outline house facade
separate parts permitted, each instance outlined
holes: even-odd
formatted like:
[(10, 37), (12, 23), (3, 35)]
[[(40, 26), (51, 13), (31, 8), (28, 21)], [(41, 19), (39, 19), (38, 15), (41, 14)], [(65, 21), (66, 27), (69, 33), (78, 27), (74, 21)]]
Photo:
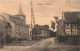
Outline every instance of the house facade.
[(79, 44), (80, 44), (80, 15), (79, 17), (80, 13), (80, 12), (63, 12), (62, 15), (62, 19), (59, 20), (59, 23), (57, 27), (57, 39), (60, 40), (58, 41), (66, 44), (71, 44), (69, 45), (73, 44), (71, 45), (76, 44), (74, 45)]
[(80, 25), (79, 27), (79, 21), (80, 17), (79, 16), (80, 12), (65, 12), (64, 11), (63, 16), (61, 20), (59, 20), (59, 24), (57, 30), (58, 30), (58, 34), (61, 35), (65, 35), (63, 36), (68, 35), (74, 35), (72, 36), (77, 35), (79, 35), (79, 29)]
[(37, 38), (45, 38), (50, 37), (50, 33), (49, 26), (47, 25), (36, 25), (33, 29), (33, 36)]

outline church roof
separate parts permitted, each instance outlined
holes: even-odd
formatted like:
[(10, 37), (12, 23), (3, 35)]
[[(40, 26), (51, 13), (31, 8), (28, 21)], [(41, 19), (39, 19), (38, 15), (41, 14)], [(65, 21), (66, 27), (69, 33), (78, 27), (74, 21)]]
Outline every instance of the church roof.
[(12, 14), (2, 13), (8, 16), (11, 21), (15, 24), (24, 26), (28, 26), (26, 24), (22, 22), (22, 20), (17, 17), (19, 16), (10, 15)]
[(4, 16), (0, 14), (0, 23), (3, 23), (1, 24), (6, 25), (7, 21), (5, 20)]
[[(10, 19), (13, 23), (14, 21), (14, 24), (25, 26), (28, 26), (26, 24), (21, 21), (23, 20), (16, 18), (18, 19), (14, 18), (16, 16), (11, 16), (13, 17), (9, 17), (14, 19)], [(15, 19), (16, 19), (16, 20), (15, 21)], [(19, 21), (16, 21), (17, 20)]]
[[(0, 13), (0, 29), (5, 28), (7, 24), (7, 22)], [(2, 18), (1, 19), (1, 17), (2, 17)]]
[(0, 28), (6, 27), (6, 25), (5, 27), (6, 23), (0, 19)]

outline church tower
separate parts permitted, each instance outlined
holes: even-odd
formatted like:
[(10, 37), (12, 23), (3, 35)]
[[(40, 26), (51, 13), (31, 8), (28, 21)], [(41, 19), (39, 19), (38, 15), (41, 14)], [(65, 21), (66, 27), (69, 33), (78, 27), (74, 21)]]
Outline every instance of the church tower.
[(15, 16), (19, 16), (19, 17), (22, 21), (26, 23), (26, 17), (23, 12), (21, 4), (20, 3), (19, 11), (18, 9), (18, 14)]

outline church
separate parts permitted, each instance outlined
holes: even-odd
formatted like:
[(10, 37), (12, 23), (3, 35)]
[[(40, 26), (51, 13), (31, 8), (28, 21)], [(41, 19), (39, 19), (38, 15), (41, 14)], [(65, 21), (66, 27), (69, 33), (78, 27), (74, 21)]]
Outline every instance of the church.
[(29, 36), (29, 26), (30, 25), (26, 24), (26, 17), (23, 12), (21, 5), (20, 4), (19, 10), (17, 15), (10, 15), (12, 14), (4, 13), (0, 14), (0, 24), (1, 22), (3, 26), (4, 24), (4, 30), (2, 29), (1, 28), (2, 34), (5, 29), (5, 33), (3, 34), (7, 35), (7, 34), (11, 36), (11, 37), (18, 38), (28, 38)]

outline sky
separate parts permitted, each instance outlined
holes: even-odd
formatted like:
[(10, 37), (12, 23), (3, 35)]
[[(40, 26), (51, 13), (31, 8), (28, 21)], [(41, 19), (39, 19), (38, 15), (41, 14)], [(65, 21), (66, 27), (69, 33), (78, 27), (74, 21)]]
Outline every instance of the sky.
[[(55, 22), (54, 16), (58, 16), (59, 19), (61, 19), (62, 15), (62, 10), (63, 12), (68, 11), (80, 11), (80, 1), (78, 0), (75, 1), (75, 0), (68, 2), (61, 0), (56, 0), (58, 1), (52, 0), (46, 0), (48, 1), (43, 0), (39, 1), (41, 0), (36, 0), (32, 2), (33, 4), (33, 8), (35, 20), (35, 23), (41, 25), (45, 25), (46, 24), (50, 26), (51, 28), (51, 21), (54, 21)], [(9, 14), (16, 15), (18, 12), (20, 4), (20, 2), (23, 10), (23, 12), (26, 16), (26, 23), (29, 24), (30, 24), (31, 18), (31, 4), (30, 0), (22, 0), (24, 1), (20, 0), (22, 1), (16, 0), (12, 1), (14, 0), (0, 0), (0, 13), (4, 12)]]

